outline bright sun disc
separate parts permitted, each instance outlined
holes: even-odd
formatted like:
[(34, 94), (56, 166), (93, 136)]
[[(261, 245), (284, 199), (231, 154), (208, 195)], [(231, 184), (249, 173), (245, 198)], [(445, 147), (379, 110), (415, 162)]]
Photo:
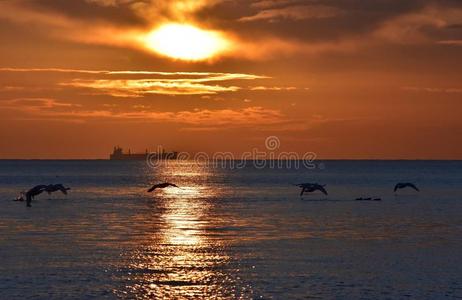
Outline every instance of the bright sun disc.
[(226, 40), (218, 33), (211, 31), (203, 30), (190, 25), (176, 24), (166, 24), (148, 34), (145, 41), (147, 47), (163, 55), (178, 59), (187, 60), (203, 60), (208, 59), (214, 56), (218, 53), (224, 50), (227, 46)]

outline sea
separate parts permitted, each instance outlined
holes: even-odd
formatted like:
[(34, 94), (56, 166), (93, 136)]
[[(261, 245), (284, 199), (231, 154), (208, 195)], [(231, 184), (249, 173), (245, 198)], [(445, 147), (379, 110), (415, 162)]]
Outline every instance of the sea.
[[(137, 161), (75, 160), (3, 160), (0, 164), (0, 299), (462, 299), (462, 161), (417, 161), (329, 160), (316, 162), (313, 166), (263, 164), (250, 161), (237, 165), (189, 161), (167, 161), (155, 164)], [(20, 192), (37, 184), (61, 183), (71, 188), (68, 195), (43, 193), (32, 200), (32, 207), (26, 207), (25, 202), (13, 201)], [(300, 188), (293, 184), (305, 182), (325, 183), (328, 196), (317, 191), (300, 197)], [(147, 192), (150, 185), (166, 181), (179, 186)], [(413, 182), (421, 192), (409, 188), (393, 192), (396, 182)], [(382, 201), (357, 201), (358, 197), (378, 198)]]

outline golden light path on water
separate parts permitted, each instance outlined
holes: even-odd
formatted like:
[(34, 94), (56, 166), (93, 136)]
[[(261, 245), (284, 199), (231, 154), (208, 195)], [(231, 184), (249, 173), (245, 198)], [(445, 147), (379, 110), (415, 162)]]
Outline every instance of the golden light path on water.
[[(241, 298), (240, 291), (236, 291), (236, 277), (228, 271), (231, 258), (225, 251), (226, 246), (218, 239), (213, 239), (206, 231), (215, 224), (210, 224), (208, 215), (213, 208), (213, 199), (219, 195), (215, 188), (203, 184), (207, 177), (212, 175), (210, 170), (190, 164), (176, 164), (157, 171), (156, 178), (176, 178), (182, 188), (169, 188), (160, 190), (152, 196), (151, 200), (160, 213), (158, 220), (153, 222), (150, 226), (158, 226), (151, 237), (149, 242), (139, 247), (129, 258), (129, 278), (132, 284), (128, 286), (123, 295), (139, 299), (186, 299), (209, 298), (220, 299)], [(195, 178), (201, 178), (202, 184), (198, 184)]]

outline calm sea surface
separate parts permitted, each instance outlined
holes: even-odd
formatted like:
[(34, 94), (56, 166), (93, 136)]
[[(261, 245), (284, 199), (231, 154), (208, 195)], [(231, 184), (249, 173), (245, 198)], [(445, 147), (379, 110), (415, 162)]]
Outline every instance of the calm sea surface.
[[(0, 161), (0, 299), (101, 299), (105, 298), (148, 299), (307, 299), (311, 298), (334, 299), (425, 299), (462, 298), (462, 161), (323, 161), (315, 170), (290, 168), (256, 168), (250, 163), (243, 169), (222, 168), (187, 162), (172, 162), (152, 168), (143, 162), (80, 161)], [(73, 188), (67, 196), (60, 194), (38, 196), (28, 209), (23, 202), (12, 202), (19, 192), (36, 184), (62, 183)], [(327, 184), (328, 196), (316, 193), (299, 198), (299, 189), (291, 184), (300, 182), (315, 182)], [(409, 180), (421, 188), (421, 193), (408, 190), (393, 194), (394, 183)], [(145, 193), (150, 184), (164, 181), (174, 182), (181, 187)], [(358, 197), (382, 197), (380, 202), (353, 200)]]

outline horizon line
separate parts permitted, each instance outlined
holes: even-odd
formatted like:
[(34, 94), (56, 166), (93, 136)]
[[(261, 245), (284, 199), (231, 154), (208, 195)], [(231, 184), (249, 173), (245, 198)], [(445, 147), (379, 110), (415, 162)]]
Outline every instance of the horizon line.
[[(462, 161), (462, 158), (318, 158), (312, 161), (314, 162), (317, 161)], [(0, 161), (120, 161), (118, 160), (112, 160), (108, 158), (0, 158)], [(279, 159), (276, 158), (272, 159), (262, 159), (265, 161), (303, 161), (303, 159)], [(218, 158), (213, 160), (222, 161), (226, 160), (233, 161), (255, 161), (259, 159), (220, 159)], [(194, 159), (176, 159), (175, 161), (194, 161)], [(144, 160), (119, 160), (122, 161), (127, 161), (136, 162), (147, 161), (143, 159)]]

